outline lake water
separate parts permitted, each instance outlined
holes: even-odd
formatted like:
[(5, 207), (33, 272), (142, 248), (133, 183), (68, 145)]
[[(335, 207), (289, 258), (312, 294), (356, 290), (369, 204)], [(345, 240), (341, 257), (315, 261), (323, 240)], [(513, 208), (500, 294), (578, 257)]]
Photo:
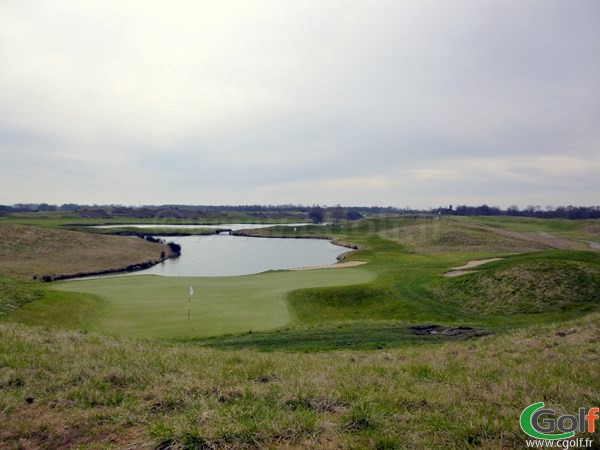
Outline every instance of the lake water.
[[(181, 245), (181, 257), (172, 258), (145, 270), (111, 276), (147, 275), (176, 276), (235, 276), (253, 274), (266, 271), (328, 265), (336, 263), (339, 255), (350, 250), (346, 247), (338, 246), (325, 239), (263, 238), (236, 236), (224, 233), (220, 234), (183, 236), (153, 236), (168, 242), (173, 242)], [(195, 225), (127, 224), (96, 226), (94, 228), (107, 228), (134, 227), (143, 229), (162, 228), (184, 229), (199, 228), (226, 229), (234, 231), (281, 226), (301, 227), (310, 223), (276, 224), (234, 224)]]
[(289, 239), (244, 237), (225, 234), (216, 234), (205, 236), (185, 236), (181, 237), (163, 236), (155, 236), (166, 241), (181, 244), (182, 252), (181, 257), (169, 259), (148, 269), (132, 273), (132, 275), (152, 274), (166, 276), (232, 276), (252, 274), (272, 270), (328, 265), (337, 262), (337, 256), (350, 250), (347, 248), (335, 245), (328, 240), (318, 239)]

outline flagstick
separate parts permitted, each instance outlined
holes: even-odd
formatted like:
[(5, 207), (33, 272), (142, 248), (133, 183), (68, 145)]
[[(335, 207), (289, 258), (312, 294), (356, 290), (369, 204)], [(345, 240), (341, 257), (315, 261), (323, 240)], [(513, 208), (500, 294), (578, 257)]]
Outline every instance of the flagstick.
[(193, 295), (194, 291), (193, 292), (193, 288), (190, 284), (189, 290), (188, 305), (188, 320), (190, 320), (191, 300), (191, 296)]

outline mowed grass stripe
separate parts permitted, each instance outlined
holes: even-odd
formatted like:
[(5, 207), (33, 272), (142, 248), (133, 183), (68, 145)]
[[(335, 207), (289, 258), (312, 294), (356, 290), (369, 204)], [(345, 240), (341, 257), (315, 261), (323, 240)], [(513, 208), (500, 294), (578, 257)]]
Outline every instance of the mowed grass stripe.
[[(138, 337), (187, 338), (272, 329), (284, 326), (293, 319), (286, 300), (287, 294), (295, 289), (315, 287), (338, 286), (366, 283), (375, 279), (375, 274), (364, 268), (346, 268), (303, 271), (279, 271), (239, 277), (176, 277), (142, 276), (117, 277), (56, 283), (51, 289), (96, 296), (102, 303), (101, 308), (89, 309), (96, 317), (87, 317), (80, 323), (80, 327), (115, 335)], [(27, 304), (22, 312), (28, 316), (28, 323), (36, 323), (36, 311), (44, 310), (46, 314), (39, 316), (39, 324), (47, 325), (44, 318), (48, 316), (49, 300), (45, 299)], [(65, 297), (60, 308), (65, 309), (64, 301), (73, 303), (73, 309), (77, 307), (78, 295)], [(194, 287), (189, 321), (187, 316), (189, 285)], [(65, 325), (73, 327), (73, 318), (65, 316)], [(54, 320), (53, 325), (62, 325)]]

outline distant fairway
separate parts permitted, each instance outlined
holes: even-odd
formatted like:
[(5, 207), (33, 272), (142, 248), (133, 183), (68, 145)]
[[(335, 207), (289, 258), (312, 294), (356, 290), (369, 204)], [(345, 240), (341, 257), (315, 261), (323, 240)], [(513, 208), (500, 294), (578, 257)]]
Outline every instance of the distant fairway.
[[(114, 335), (138, 337), (183, 338), (272, 329), (283, 326), (292, 320), (285, 296), (291, 291), (301, 288), (350, 285), (369, 282), (375, 278), (375, 274), (363, 268), (333, 269), (271, 272), (241, 277), (216, 277), (206, 278), (184, 277), (134, 276), (63, 282), (51, 287), (56, 290), (86, 295), (60, 294), (60, 302), (52, 296), (26, 305), (17, 313), (29, 324), (62, 325), (99, 331)], [(187, 319), (189, 285), (194, 286), (191, 309), (191, 320)]]

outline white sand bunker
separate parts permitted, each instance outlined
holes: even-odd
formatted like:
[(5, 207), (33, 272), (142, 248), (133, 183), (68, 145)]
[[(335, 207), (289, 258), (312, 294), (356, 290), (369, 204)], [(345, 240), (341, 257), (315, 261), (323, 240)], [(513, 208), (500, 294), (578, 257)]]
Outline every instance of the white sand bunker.
[(449, 277), (454, 277), (466, 274), (476, 272), (473, 270), (465, 270), (470, 269), (481, 265), (489, 262), (498, 261), (504, 258), (489, 258), (491, 259), (475, 260), (471, 261), (462, 266), (455, 267), (451, 268), (452, 270), (443, 274), (444, 276)]

